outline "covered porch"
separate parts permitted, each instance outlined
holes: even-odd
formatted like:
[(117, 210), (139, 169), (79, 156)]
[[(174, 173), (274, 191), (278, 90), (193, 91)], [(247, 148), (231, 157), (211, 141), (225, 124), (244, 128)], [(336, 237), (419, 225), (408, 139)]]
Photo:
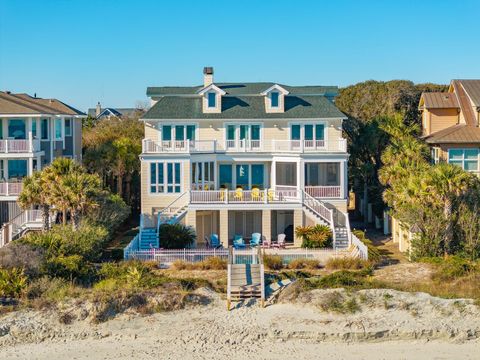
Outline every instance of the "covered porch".
[(295, 239), (294, 227), (303, 225), (304, 221), (303, 210), (300, 208), (292, 210), (245, 210), (241, 209), (233, 210), (194, 210), (190, 209), (185, 219), (186, 225), (193, 226), (196, 230), (197, 240), (195, 246), (198, 248), (207, 248), (211, 234), (217, 234), (224, 249), (225, 248), (233, 245), (233, 239), (237, 236), (241, 236), (246, 246), (248, 247), (252, 238), (252, 234), (257, 233), (261, 234), (261, 240), (262, 244), (266, 242), (275, 243), (280, 234), (285, 234), (285, 247), (292, 248), (301, 246), (301, 239)]
[(295, 198), (303, 191), (315, 198), (330, 199), (344, 199), (346, 195), (346, 161), (309, 161), (299, 158), (287, 158), (285, 159), (275, 159), (271, 161), (227, 162), (214, 159), (210, 161), (192, 162), (191, 173), (191, 201), (199, 203), (246, 202), (252, 203), (259, 202), (272, 202), (278, 200), (282, 194), (288, 194), (288, 197)]

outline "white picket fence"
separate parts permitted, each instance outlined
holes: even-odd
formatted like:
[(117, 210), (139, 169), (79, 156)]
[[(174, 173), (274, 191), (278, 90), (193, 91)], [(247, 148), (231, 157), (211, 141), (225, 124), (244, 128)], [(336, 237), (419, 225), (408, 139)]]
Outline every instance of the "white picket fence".
[[(124, 260), (154, 261), (163, 264), (168, 265), (178, 260), (189, 262), (200, 262), (212, 257), (216, 257), (227, 260), (228, 258), (228, 249), (224, 248), (218, 249), (157, 249), (153, 248), (148, 250), (136, 250), (135, 242), (135, 238), (124, 251)], [(261, 250), (267, 255), (276, 255), (281, 257), (284, 264), (287, 264), (292, 261), (298, 259), (316, 259), (324, 264), (329, 258), (356, 256), (352, 250), (346, 249), (338, 250), (329, 248), (323, 249), (306, 249), (302, 248), (288, 249), (278, 249), (266, 248)], [(257, 252), (257, 248), (241, 249), (233, 249), (233, 255), (236, 259), (236, 263), (243, 263), (247, 264), (256, 263)]]

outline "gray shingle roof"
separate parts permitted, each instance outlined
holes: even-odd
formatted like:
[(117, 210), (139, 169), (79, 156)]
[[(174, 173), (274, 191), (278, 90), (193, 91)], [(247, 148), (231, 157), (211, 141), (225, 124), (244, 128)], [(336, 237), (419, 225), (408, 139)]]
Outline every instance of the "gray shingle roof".
[[(256, 83), (216, 83), (214, 84), (228, 93), (230, 95), (257, 95), (276, 84), (269, 82), (260, 82)], [(338, 86), (292, 86), (277, 84), (290, 92), (290, 94), (305, 95), (323, 95), (329, 97), (335, 97), (338, 93)], [(186, 95), (194, 95), (204, 86), (192, 86), (190, 87), (147, 87), (147, 96), (163, 96)]]
[(480, 106), (480, 80), (471, 79), (465, 80), (461, 79), (463, 80), (458, 80), (462, 85), (469, 96), (471, 100), (474, 104), (476, 106)]
[(47, 99), (32, 97), (27, 94), (15, 94), (0, 91), (0, 114), (44, 114), (67, 115), (85, 115), (84, 113), (56, 99)]
[(338, 110), (334, 104), (324, 96), (313, 95), (309, 96), (300, 96), (290, 95), (285, 97), (285, 113), (266, 113), (265, 108), (264, 96), (229, 96), (227, 95), (222, 97), (222, 112), (214, 114), (202, 112), (202, 98), (199, 96), (192, 97), (178, 96), (170, 96), (162, 97), (147, 113), (142, 116), (143, 120), (156, 119), (252, 119), (285, 118), (291, 119), (300, 118), (347, 118), (344, 114)]

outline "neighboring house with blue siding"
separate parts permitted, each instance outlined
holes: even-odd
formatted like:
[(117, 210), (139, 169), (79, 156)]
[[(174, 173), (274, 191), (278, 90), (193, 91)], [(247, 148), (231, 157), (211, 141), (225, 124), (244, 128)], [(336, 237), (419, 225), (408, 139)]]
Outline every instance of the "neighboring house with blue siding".
[(82, 124), (81, 119), (85, 114), (58, 100), (33, 97), (27, 94), (15, 94), (8, 92), (0, 92), (0, 224), (4, 223), (20, 213), (16, 200), (21, 191), (23, 178), (30, 175), (36, 170), (40, 170), (57, 157), (69, 157), (81, 162), (82, 146)]

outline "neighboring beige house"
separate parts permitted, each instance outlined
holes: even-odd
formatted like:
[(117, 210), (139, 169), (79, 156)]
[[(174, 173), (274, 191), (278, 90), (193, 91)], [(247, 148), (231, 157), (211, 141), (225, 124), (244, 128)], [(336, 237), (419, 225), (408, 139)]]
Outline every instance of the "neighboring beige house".
[(25, 94), (16, 94), (0, 91), (0, 224), (7, 222), (21, 213), (16, 201), (22, 188), (22, 179), (47, 165), (56, 157), (69, 157), (81, 161), (82, 141), (82, 128), (81, 119), (85, 114), (58, 100), (38, 98)]
[[(432, 161), (436, 163), (443, 161), (457, 165), (470, 172), (480, 174), (480, 126), (480, 80), (452, 80), (449, 87), (448, 92), (438, 92), (422, 93), (418, 109), (422, 112), (422, 138), (431, 148)], [(409, 249), (412, 234), (408, 226), (400, 226), (398, 221), (392, 220), (392, 237), (395, 242), (399, 242), (400, 250), (405, 252)]]
[(211, 234), (218, 234), (223, 246), (231, 245), (234, 235), (242, 235), (248, 242), (253, 232), (261, 233), (264, 240), (276, 239), (279, 234), (285, 234), (288, 242), (300, 245), (299, 239), (295, 239), (294, 228), (300, 225), (323, 223), (334, 229), (336, 248), (349, 246), (350, 229), (347, 217), (347, 142), (342, 136), (342, 122), (347, 118), (333, 103), (339, 89), (332, 86), (288, 86), (275, 83), (220, 83), (213, 80), (213, 68), (204, 68), (204, 85), (187, 87), (148, 87), (147, 94), (152, 100), (152, 108), (139, 119), (145, 123), (145, 136), (141, 158), (141, 180), (142, 232), (141, 247), (158, 246), (153, 235), (161, 222), (182, 222), (195, 228), (197, 235), (197, 246), (202, 247)]

